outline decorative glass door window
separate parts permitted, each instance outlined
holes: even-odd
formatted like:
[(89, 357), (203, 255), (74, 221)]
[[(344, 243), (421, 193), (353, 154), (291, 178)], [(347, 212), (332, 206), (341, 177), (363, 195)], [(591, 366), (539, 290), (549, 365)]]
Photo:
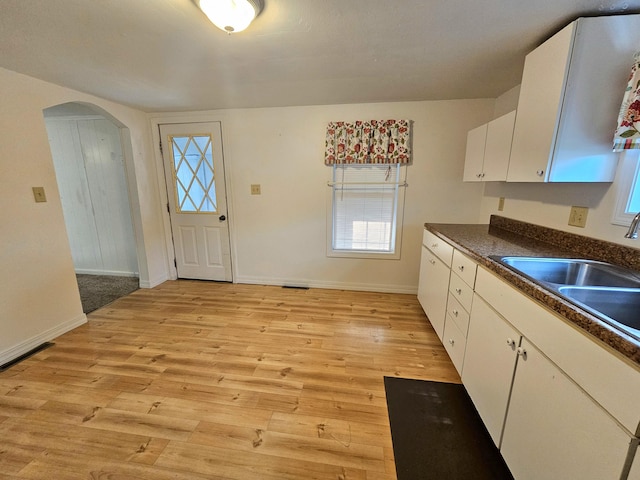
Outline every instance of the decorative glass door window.
[(170, 136), (173, 160), (173, 167), (176, 197), (176, 213), (217, 213), (214, 168), (212, 150), (212, 137), (208, 134), (197, 135)]

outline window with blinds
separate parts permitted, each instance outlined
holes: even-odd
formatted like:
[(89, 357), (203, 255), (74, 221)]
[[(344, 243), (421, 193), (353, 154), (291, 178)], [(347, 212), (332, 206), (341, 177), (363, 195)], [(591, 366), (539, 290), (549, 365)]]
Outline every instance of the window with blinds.
[(399, 207), (403, 202), (404, 168), (397, 164), (388, 164), (346, 165), (333, 165), (333, 173), (332, 177), (331, 246), (329, 254), (347, 254), (360, 253), (372, 255), (378, 254), (398, 257), (397, 244), (398, 227), (402, 217), (399, 213)]

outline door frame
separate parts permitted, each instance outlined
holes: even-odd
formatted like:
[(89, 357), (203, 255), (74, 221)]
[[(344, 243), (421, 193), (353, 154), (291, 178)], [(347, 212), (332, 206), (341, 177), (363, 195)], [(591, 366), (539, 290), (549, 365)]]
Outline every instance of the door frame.
[(151, 128), (158, 186), (160, 194), (160, 206), (162, 213), (165, 241), (166, 266), (169, 279), (174, 280), (178, 279), (177, 270), (174, 262), (175, 252), (171, 227), (170, 215), (167, 207), (168, 203), (168, 195), (163, 156), (160, 147), (160, 125), (167, 124), (181, 124), (219, 122), (221, 130), (223, 159), (225, 172), (224, 183), (226, 191), (227, 209), (227, 217), (231, 258), (232, 283), (236, 283), (237, 273), (237, 258), (234, 205), (234, 195), (232, 187), (232, 165), (229, 144), (224, 126), (224, 115), (207, 113), (199, 114), (172, 113), (152, 114), (149, 117)]

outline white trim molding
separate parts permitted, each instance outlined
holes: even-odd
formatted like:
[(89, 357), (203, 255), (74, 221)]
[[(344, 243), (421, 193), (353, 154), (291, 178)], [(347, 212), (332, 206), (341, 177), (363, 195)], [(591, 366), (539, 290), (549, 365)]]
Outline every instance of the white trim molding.
[(88, 322), (85, 313), (73, 319), (69, 320), (20, 343), (4, 351), (0, 352), (0, 365), (3, 365), (23, 355), (44, 343), (52, 340), (69, 331)]

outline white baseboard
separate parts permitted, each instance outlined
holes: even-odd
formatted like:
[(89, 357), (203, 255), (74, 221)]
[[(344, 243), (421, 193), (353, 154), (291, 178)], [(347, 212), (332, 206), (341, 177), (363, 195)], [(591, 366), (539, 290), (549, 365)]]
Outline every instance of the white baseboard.
[(90, 269), (75, 269), (76, 274), (100, 275), (116, 276), (131, 277), (138, 277), (138, 272), (118, 271), (102, 270)]
[(154, 287), (159, 285), (170, 279), (167, 275), (162, 275), (155, 278), (147, 280), (140, 279), (140, 288), (154, 288)]
[(410, 286), (364, 283), (334, 282), (312, 280), (290, 279), (281, 279), (245, 276), (238, 276), (234, 279), (234, 283), (264, 285), (287, 286), (317, 288), (361, 291), (387, 293), (412, 294), (417, 294), (417, 286)]
[(75, 318), (65, 322), (35, 336), (3, 351), (0, 351), (0, 366), (13, 360), (46, 342), (50, 341), (63, 334), (87, 322), (87, 318), (85, 314), (82, 314)]

